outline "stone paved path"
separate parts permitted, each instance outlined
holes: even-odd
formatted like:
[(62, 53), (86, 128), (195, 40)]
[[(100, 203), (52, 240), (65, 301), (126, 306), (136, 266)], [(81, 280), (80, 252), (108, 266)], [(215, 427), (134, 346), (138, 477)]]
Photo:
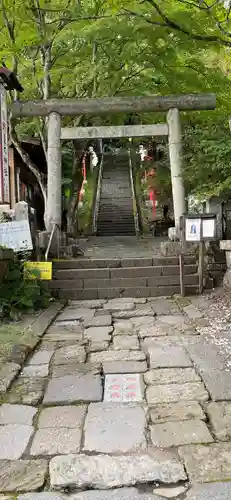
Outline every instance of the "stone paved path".
[(38, 348), (27, 362), (0, 405), (0, 500), (16, 497), (22, 500), (64, 500), (70, 498), (76, 500), (162, 500), (169, 498), (192, 500), (231, 500), (231, 378), (230, 363), (231, 351), (226, 349), (230, 335), (229, 316), (219, 332), (219, 342), (214, 332), (215, 310), (219, 314), (215, 299), (208, 296), (197, 299), (121, 299), (72, 302), (60, 314), (44, 335)]

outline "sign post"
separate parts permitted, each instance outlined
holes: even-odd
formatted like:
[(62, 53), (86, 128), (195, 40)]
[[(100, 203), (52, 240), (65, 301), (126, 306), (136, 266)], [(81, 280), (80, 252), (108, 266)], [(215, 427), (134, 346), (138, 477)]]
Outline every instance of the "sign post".
[[(202, 294), (203, 290), (204, 272), (205, 267), (204, 263), (205, 251), (205, 241), (212, 241), (216, 240), (216, 214), (206, 213), (200, 214), (187, 214), (182, 217), (181, 225), (182, 231), (182, 242), (197, 243), (199, 244), (199, 260), (198, 264), (199, 286), (199, 294)], [(184, 274), (182, 260), (182, 255), (180, 261), (181, 289), (181, 294), (184, 295), (185, 291)]]

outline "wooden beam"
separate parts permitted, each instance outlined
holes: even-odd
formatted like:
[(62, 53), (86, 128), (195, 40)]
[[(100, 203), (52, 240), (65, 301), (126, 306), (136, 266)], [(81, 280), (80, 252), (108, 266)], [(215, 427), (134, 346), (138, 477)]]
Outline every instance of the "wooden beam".
[(80, 139), (85, 139), (95, 138), (99, 139), (112, 138), (135, 137), (162, 136), (168, 135), (168, 125), (163, 123), (163, 124), (144, 125), (126, 126), (113, 126), (91, 127), (66, 127), (61, 129), (61, 139), (65, 140)]
[(180, 110), (212, 110), (216, 108), (216, 98), (215, 94), (188, 94), (190, 95), (156, 96), (113, 97), (90, 99), (52, 99), (45, 101), (43, 100), (22, 102), (18, 101), (12, 104), (11, 110), (13, 118), (20, 117), (47, 116), (52, 112), (56, 112), (63, 116), (90, 115), (98, 115), (125, 112), (150, 112), (167, 111), (173, 108), (177, 108)]

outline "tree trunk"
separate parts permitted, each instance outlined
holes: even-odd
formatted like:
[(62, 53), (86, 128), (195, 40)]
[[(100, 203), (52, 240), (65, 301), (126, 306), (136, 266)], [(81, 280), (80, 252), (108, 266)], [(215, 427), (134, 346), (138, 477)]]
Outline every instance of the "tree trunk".
[(31, 159), (29, 155), (23, 148), (19, 140), (18, 139), (16, 131), (11, 119), (9, 121), (9, 133), (11, 141), (22, 160), (34, 175), (36, 178), (40, 187), (44, 200), (44, 206), (45, 212), (46, 214), (47, 204), (47, 196), (46, 179), (45, 175), (40, 172), (38, 168), (35, 164)]
[(73, 145), (74, 155), (73, 164), (72, 179), (71, 192), (68, 209), (68, 233), (76, 234), (78, 231), (78, 204), (79, 196), (83, 180), (82, 169), (82, 160), (84, 152), (86, 149), (88, 141), (84, 140), (73, 140)]

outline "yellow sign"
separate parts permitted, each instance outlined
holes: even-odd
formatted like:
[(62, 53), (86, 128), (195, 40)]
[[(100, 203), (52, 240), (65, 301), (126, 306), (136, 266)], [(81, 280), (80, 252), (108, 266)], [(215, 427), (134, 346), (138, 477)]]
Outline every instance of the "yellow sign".
[(52, 262), (31, 262), (29, 261), (24, 263), (24, 273), (27, 279), (35, 279), (35, 278), (43, 280), (51, 280), (52, 278)]

